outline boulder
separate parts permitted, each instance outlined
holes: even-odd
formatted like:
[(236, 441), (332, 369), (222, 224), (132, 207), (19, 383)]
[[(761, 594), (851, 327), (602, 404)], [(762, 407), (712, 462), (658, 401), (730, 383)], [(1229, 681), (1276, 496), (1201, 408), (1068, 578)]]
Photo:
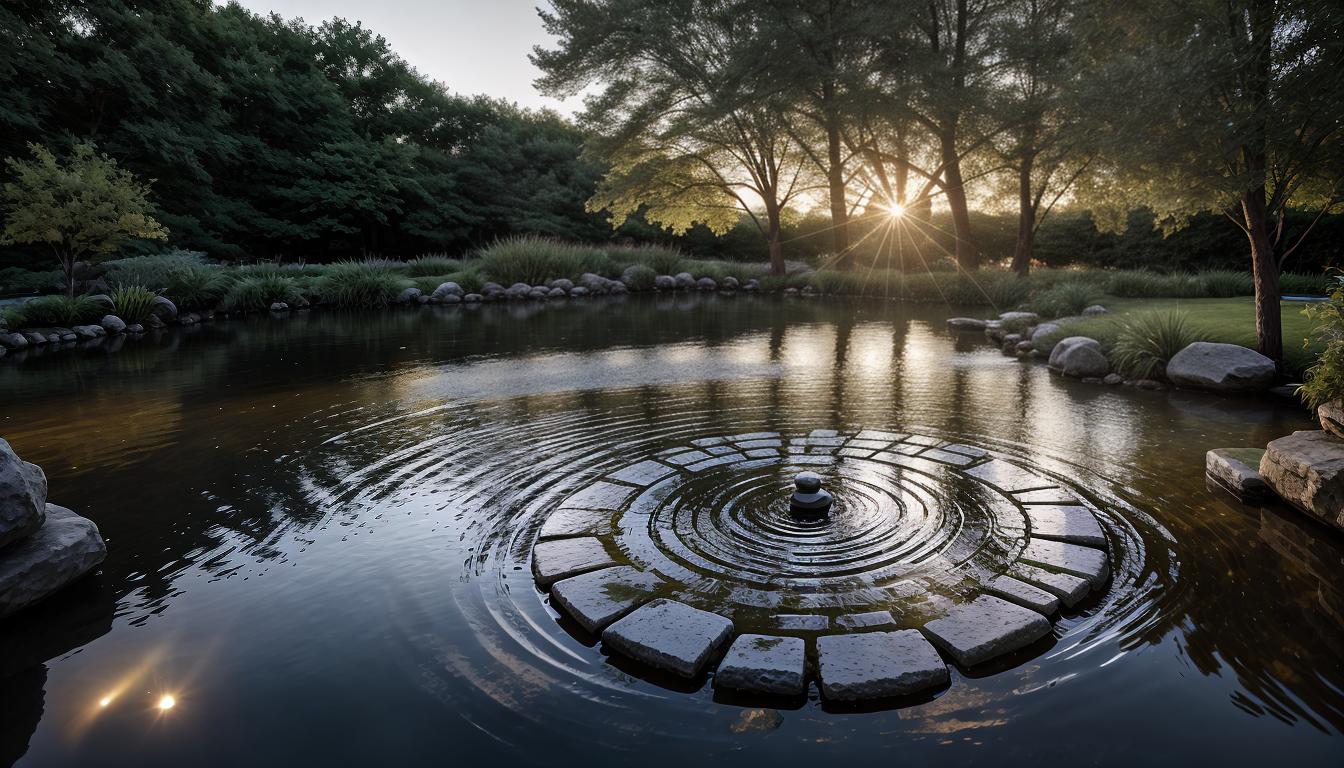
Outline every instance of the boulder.
[(515, 300), (526, 298), (532, 289), (530, 285), (520, 282), (512, 284), (505, 292), (506, 299)]
[(1104, 306), (1098, 305), (1092, 305), (1083, 309), (1082, 314), (1085, 317), (1092, 317), (1102, 315), (1108, 312)]
[(607, 278), (590, 272), (582, 274), (577, 281), (577, 285), (587, 288), (589, 292), (594, 293), (607, 288)]
[(22, 349), (28, 346), (30, 342), (23, 334), (15, 332), (0, 333), (0, 346), (13, 350)]
[(1323, 429), (1338, 438), (1344, 439), (1344, 402), (1337, 400), (1320, 406), (1317, 410), (1318, 419)]
[(567, 296), (567, 290), (558, 286), (549, 289), (546, 295), (550, 298), (562, 298)]
[(720, 283), (720, 287), (725, 290), (734, 291), (740, 287), (739, 281), (734, 276), (725, 276)]
[(33, 331), (25, 331), (20, 333), (30, 345), (43, 345), (48, 343), (49, 341), (46, 335)]
[(95, 524), (67, 509), (51, 504), (45, 504), (45, 521), (33, 535), (6, 549), (0, 559), (0, 619), (48, 596), (81, 577), (102, 562), (106, 555), (106, 546)]
[(1273, 361), (1253, 350), (1234, 344), (1203, 342), (1195, 342), (1174, 355), (1167, 365), (1166, 376), (1174, 385), (1218, 392), (1250, 392), (1262, 390), (1271, 385), (1276, 375), (1276, 369)]
[(1259, 473), (1258, 467), (1265, 453), (1265, 449), (1247, 448), (1224, 448), (1211, 450), (1206, 453), (1206, 477), (1241, 499), (1250, 500), (1262, 498), (1269, 494), (1269, 488)]
[(95, 339), (104, 336), (107, 332), (99, 325), (77, 325), (72, 328), (73, 332), (81, 339)]
[(955, 331), (984, 331), (988, 323), (982, 319), (966, 317), (954, 317), (947, 319), (946, 323), (948, 328)]
[(422, 294), (421, 289), (414, 287), (409, 287), (400, 292), (396, 300), (397, 304), (408, 304), (418, 302)]
[(441, 303), (451, 305), (460, 303), (463, 301), (463, 297), (456, 294), (449, 294), (444, 296)]
[(288, 304), (284, 302), (273, 302), (269, 308), (271, 312), (287, 312), (290, 308)]
[(101, 293), (88, 295), (87, 299), (99, 305), (110, 312), (115, 311), (115, 304), (111, 297), (106, 294)]
[(565, 278), (560, 278), (549, 281), (548, 286), (553, 289), (558, 288), (567, 293), (570, 290), (574, 287), (573, 281)]
[(718, 287), (717, 283), (713, 278), (707, 277), (703, 277), (696, 281), (696, 288), (701, 291), (715, 291)]
[(760, 290), (761, 285), (759, 279), (753, 278), (748, 280), (743, 284), (742, 289), (746, 291), (753, 292)]
[(158, 316), (161, 320), (168, 321), (175, 320), (178, 315), (178, 310), (174, 303), (166, 297), (162, 296), (157, 296), (152, 300), (150, 311), (153, 316)]
[(619, 295), (628, 293), (629, 289), (625, 283), (619, 280), (609, 280), (607, 284), (608, 292), (614, 295)]
[(125, 330), (127, 333), (139, 335), (145, 332), (144, 326), (138, 323), (136, 323), (127, 326)]
[[(161, 329), (165, 327), (166, 323), (162, 318), (155, 314), (150, 314), (144, 319), (144, 323), (148, 328), (155, 329)], [(286, 304), (286, 309), (288, 308)]]
[(1123, 377), (1117, 373), (1108, 373), (1103, 379), (1103, 383), (1109, 385), (1118, 385), (1123, 383)]
[(666, 275), (657, 275), (654, 280), (654, 288), (657, 290), (675, 290), (677, 286), (676, 280), (672, 276)]
[(1106, 375), (1110, 368), (1109, 363), (1101, 351), (1100, 344), (1095, 339), (1078, 336), (1066, 338), (1058, 342), (1050, 353), (1048, 364), (1051, 369), (1064, 375), (1082, 378), (1094, 377), (1099, 378)]
[(582, 297), (588, 295), (589, 291), (582, 286), (576, 286), (569, 291), (569, 295), (572, 297)]
[(439, 303), (443, 301), (446, 296), (453, 295), (460, 296), (464, 295), (464, 291), (460, 285), (455, 282), (448, 281), (438, 285), (430, 295), (430, 301), (434, 303)]
[(1038, 349), (1047, 354), (1052, 351), (1052, 346), (1047, 342), (1047, 337), (1057, 333), (1061, 330), (1061, 326), (1056, 323), (1047, 322), (1037, 325), (1031, 333), (1029, 339), (1033, 344), (1033, 348)]
[(689, 272), (681, 272), (673, 277), (678, 290), (688, 290), (693, 289), (696, 285), (695, 279)]
[(1289, 503), (1339, 530), (1344, 530), (1344, 442), (1324, 431), (1299, 431), (1269, 443), (1259, 465), (1260, 474), (1269, 488)]
[(45, 514), (47, 483), (43, 471), (35, 465), (21, 460), (6, 440), (0, 439), (0, 550), (33, 534), (42, 526)]
[(1038, 314), (1033, 312), (1017, 311), (1008, 311), (1000, 314), (998, 319), (1001, 324), (1025, 328), (1038, 323), (1040, 319)]
[(463, 296), (463, 301), (467, 303), (480, 303), (483, 299), (483, 295), (479, 293), (470, 293)]
[(534, 287), (528, 294), (528, 298), (535, 300), (544, 300), (548, 298), (550, 290), (544, 287)]

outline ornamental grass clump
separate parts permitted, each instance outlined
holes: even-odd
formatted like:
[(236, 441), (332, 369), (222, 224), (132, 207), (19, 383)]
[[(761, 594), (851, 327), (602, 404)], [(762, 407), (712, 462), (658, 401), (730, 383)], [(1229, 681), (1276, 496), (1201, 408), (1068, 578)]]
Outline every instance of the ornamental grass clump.
[(232, 284), (232, 279), (227, 268), (210, 265), (182, 267), (170, 273), (164, 293), (182, 312), (198, 312), (214, 309)]
[(443, 275), (459, 271), (462, 267), (462, 261), (437, 254), (428, 254), (406, 262), (405, 269), (407, 276), (414, 278)]
[(1138, 379), (1153, 379), (1165, 377), (1166, 364), (1180, 351), (1194, 342), (1202, 340), (1201, 334), (1191, 327), (1183, 313), (1173, 312), (1142, 313), (1119, 321), (1114, 342), (1110, 345), (1109, 358), (1114, 368), (1126, 377)]
[(507, 286), (519, 282), (534, 285), (542, 284), (551, 279), (562, 278), (575, 278), (589, 272), (609, 277), (619, 273), (615, 263), (604, 250), (587, 246), (578, 246), (534, 236), (524, 236), (501, 240), (483, 250), (479, 258), (472, 266), (480, 269), (490, 280)]
[(4, 316), (9, 327), (45, 327), (52, 326), (67, 327), (96, 322), (105, 314), (104, 307), (85, 296), (68, 297), (64, 296), (48, 296), (28, 301), (7, 310)]
[(140, 323), (148, 319), (152, 313), (154, 305), (154, 300), (158, 297), (158, 293), (145, 287), (137, 285), (123, 285), (113, 290), (111, 297), (117, 316), (128, 324)]
[(158, 290), (167, 288), (171, 283), (175, 275), (184, 271), (206, 267), (206, 255), (202, 252), (179, 249), (172, 249), (162, 253), (132, 257), (106, 262), (104, 266), (104, 275), (110, 286), (140, 286)]
[(268, 309), (273, 303), (280, 302), (291, 304), (300, 301), (303, 297), (295, 278), (273, 274), (271, 275), (256, 275), (241, 277), (231, 285), (221, 301), (222, 308), (230, 312), (252, 312)]
[(622, 281), (632, 290), (651, 290), (654, 286), (657, 273), (654, 268), (645, 264), (634, 264), (624, 270), (621, 277)]
[(1298, 391), (1313, 409), (1330, 402), (1344, 401), (1344, 274), (1334, 277), (1328, 301), (1307, 308), (1302, 311), (1313, 323), (1312, 335), (1316, 343), (1324, 345), (1324, 349), (1314, 365), (1307, 370), (1304, 384)]
[(323, 274), (315, 283), (315, 290), (323, 303), (342, 308), (381, 308), (393, 303), (401, 291), (412, 284), (410, 280), (402, 276), (391, 263), (380, 260), (342, 261), (327, 266)]
[(1047, 289), (1036, 295), (1029, 303), (1030, 309), (1045, 318), (1055, 318), (1078, 315), (1087, 307), (1093, 303), (1096, 294), (1093, 287), (1083, 282), (1064, 282)]

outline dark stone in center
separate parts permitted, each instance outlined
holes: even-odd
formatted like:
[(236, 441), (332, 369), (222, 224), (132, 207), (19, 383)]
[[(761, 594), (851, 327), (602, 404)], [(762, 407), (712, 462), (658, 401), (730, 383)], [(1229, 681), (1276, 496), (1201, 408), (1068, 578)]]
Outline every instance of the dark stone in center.
[(802, 472), (795, 477), (795, 491), (790, 498), (790, 507), (792, 512), (801, 514), (820, 515), (826, 514), (832, 506), (833, 500), (831, 494), (821, 488), (821, 477), (814, 472)]

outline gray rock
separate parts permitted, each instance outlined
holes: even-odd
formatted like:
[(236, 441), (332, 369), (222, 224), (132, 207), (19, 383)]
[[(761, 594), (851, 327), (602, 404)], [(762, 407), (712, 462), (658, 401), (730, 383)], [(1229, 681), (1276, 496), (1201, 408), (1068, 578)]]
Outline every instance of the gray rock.
[(955, 331), (981, 331), (985, 330), (987, 324), (985, 320), (976, 318), (964, 317), (955, 317), (947, 319), (946, 323), (948, 328)]
[(548, 298), (551, 290), (543, 287), (534, 287), (528, 294), (528, 298), (535, 300), (544, 300)]
[(739, 282), (734, 276), (725, 276), (720, 283), (720, 288), (730, 291), (736, 291), (740, 286)]
[(105, 335), (106, 331), (99, 325), (78, 325), (72, 329), (79, 338), (87, 340), (99, 338)]
[(651, 598), (663, 581), (656, 576), (625, 565), (593, 571), (556, 582), (551, 589), (551, 595), (556, 604), (588, 632), (595, 633)]
[(1050, 622), (1040, 613), (990, 595), (982, 595), (969, 603), (955, 607), (947, 616), (927, 623), (922, 630), (937, 646), (947, 652), (958, 664), (968, 667), (975, 666), (998, 656), (1024, 648), (1049, 634), (1051, 630)]
[(1271, 491), (1257, 469), (1265, 453), (1265, 449), (1247, 448), (1224, 448), (1211, 450), (1206, 453), (1206, 476), (1239, 498), (1245, 500), (1252, 500), (1266, 497)]
[(127, 325), (126, 330), (127, 333), (139, 335), (145, 332), (144, 326), (138, 323)]
[(611, 625), (602, 634), (603, 643), (615, 650), (647, 665), (688, 678), (697, 677), (732, 634), (733, 624), (731, 620), (672, 600), (660, 599), (648, 603)]
[(46, 510), (47, 483), (43, 471), (35, 465), (21, 460), (6, 440), (0, 439), (0, 550), (35, 533), (42, 526)]
[(450, 281), (446, 281), (437, 286), (434, 291), (430, 294), (430, 301), (436, 303), (442, 302), (444, 298), (450, 295), (463, 296), (465, 293), (462, 287), (455, 282)]
[(290, 308), (288, 304), (284, 302), (275, 302), (270, 305), (270, 312), (287, 312)]
[(1017, 311), (1008, 311), (1000, 314), (998, 319), (1002, 324), (1018, 325), (1022, 327), (1026, 327), (1038, 323), (1040, 319), (1038, 314), (1033, 312)]
[(623, 468), (607, 476), (611, 479), (630, 484), (645, 487), (657, 481), (676, 473), (677, 469), (653, 460), (645, 460)]
[(1025, 339), (1018, 342), (1015, 347), (1015, 351), (1020, 354), (1030, 353), (1035, 351), (1035, 344), (1029, 339)]
[(1318, 421), (1324, 430), (1337, 438), (1344, 439), (1344, 402), (1336, 400), (1326, 403), (1317, 408)]
[(1125, 384), (1141, 389), (1149, 391), (1161, 391), (1167, 389), (1166, 385), (1158, 381), (1150, 379), (1137, 379), (1139, 380), (1126, 381)]
[(491, 281), (482, 284), (480, 292), (483, 294), (500, 293), (502, 294), (505, 290), (504, 286), (498, 283)]
[(1109, 363), (1101, 351), (1099, 342), (1087, 337), (1075, 336), (1060, 340), (1051, 351), (1048, 364), (1051, 369), (1064, 375), (1082, 378), (1099, 378), (1107, 374), (1110, 369)]
[(834, 701), (860, 701), (908, 695), (948, 684), (950, 676), (946, 666), (933, 646), (916, 630), (822, 636), (817, 639), (817, 658), (822, 694), (826, 699)]
[(484, 298), (482, 294), (478, 293), (470, 293), (463, 296), (463, 301), (466, 303), (480, 303)]
[(553, 280), (548, 283), (548, 286), (553, 289), (557, 288), (567, 293), (574, 287), (574, 283), (570, 280), (565, 278), (559, 278)]
[(697, 289), (701, 291), (715, 291), (718, 287), (717, 283), (713, 278), (707, 277), (701, 277), (696, 283)]
[(1195, 342), (1174, 355), (1167, 365), (1166, 376), (1174, 385), (1220, 392), (1249, 392), (1262, 390), (1271, 385), (1277, 372), (1273, 361), (1253, 350), (1234, 344)]
[(559, 287), (552, 287), (547, 293), (547, 298), (565, 298), (568, 294), (566, 289)]
[(533, 572), (538, 585), (545, 588), (558, 581), (590, 571), (611, 566), (618, 565), (607, 553), (601, 542), (595, 538), (572, 538), (538, 542), (533, 549)]
[(986, 584), (984, 588), (985, 592), (1047, 616), (1055, 614), (1059, 607), (1059, 598), (1051, 593), (1008, 575), (999, 575)]
[(1083, 309), (1082, 314), (1085, 317), (1091, 317), (1103, 315), (1108, 312), (1104, 306), (1098, 305), (1092, 305)]
[(715, 672), (714, 685), (752, 693), (776, 695), (801, 695), (805, 689), (805, 644), (801, 638), (771, 636), (755, 634), (743, 634), (735, 640)]
[(462, 303), (463, 297), (453, 294), (447, 294), (442, 298), (441, 303), (448, 305), (450, 305)]
[(1299, 431), (1269, 442), (1259, 466), (1260, 474), (1269, 487), (1287, 502), (1338, 529), (1344, 530), (1344, 442), (1324, 431)]
[(580, 275), (577, 285), (587, 288), (591, 292), (595, 293), (601, 290), (606, 290), (608, 285), (608, 279), (600, 275), (591, 272)]
[(1031, 536), (1099, 547), (1105, 547), (1106, 541), (1103, 532), (1096, 518), (1088, 508), (1076, 505), (1032, 505), (1026, 508), (1031, 530)]
[(743, 284), (742, 288), (744, 291), (753, 292), (760, 290), (760, 280), (753, 278), (748, 280)]
[(589, 294), (589, 290), (582, 286), (576, 286), (569, 291), (569, 295), (572, 297), (583, 297)]
[(178, 316), (178, 310), (174, 303), (166, 297), (162, 296), (156, 296), (152, 301), (150, 310), (152, 315), (164, 321), (170, 321), (175, 320)]
[(693, 289), (696, 285), (695, 279), (689, 272), (681, 272), (673, 277), (678, 290), (688, 290)]
[(45, 522), (33, 535), (5, 549), (0, 559), (0, 618), (7, 616), (50, 595), (86, 574), (103, 561), (106, 555), (106, 545), (93, 522), (57, 505), (47, 504), (45, 508)]
[(10, 350), (16, 350), (26, 348), (30, 343), (27, 337), (23, 334), (15, 332), (0, 333), (0, 346)]
[(1123, 383), (1123, 377), (1117, 373), (1108, 373), (1103, 379), (1103, 383), (1107, 385), (1118, 385)]
[(1088, 579), (1095, 589), (1104, 584), (1109, 574), (1106, 551), (1074, 544), (1032, 538), (1019, 557), (1023, 562), (1066, 573)]
[(837, 618), (836, 623), (839, 627), (853, 630), (883, 627), (895, 628), (897, 624), (890, 612), (881, 610), (854, 614), (842, 615)]
[(662, 291), (676, 289), (677, 285), (676, 281), (672, 276), (664, 275), (657, 275), (654, 281), (654, 289)]
[(72, 331), (58, 334), (60, 341), (65, 342), (70, 342), (75, 341), (79, 339), (78, 335)]
[(518, 281), (507, 288), (504, 293), (506, 298), (513, 300), (519, 300), (527, 297), (533, 288), (529, 285)]
[(115, 304), (111, 297), (106, 294), (99, 294), (87, 295), (87, 299), (99, 305), (109, 312), (115, 312)]
[(778, 614), (773, 617), (775, 623), (780, 629), (794, 631), (823, 631), (829, 628), (830, 621), (828, 616), (819, 614)]
[(1038, 348), (1045, 352), (1050, 351), (1046, 342), (1046, 337), (1059, 332), (1062, 328), (1056, 323), (1047, 322), (1037, 325), (1031, 332), (1030, 339)]
[(1009, 572), (1012, 577), (1036, 586), (1058, 597), (1061, 603), (1066, 607), (1072, 608), (1086, 598), (1091, 590), (1091, 583), (1086, 579), (1067, 574), (1051, 572), (1037, 567), (1019, 563), (1011, 568)]
[(629, 289), (624, 283), (618, 280), (610, 280), (608, 283), (607, 288), (610, 293), (614, 295), (620, 295), (628, 293)]
[(395, 303), (401, 304), (418, 303), (422, 295), (422, 291), (416, 287), (408, 287), (399, 293)]
[(20, 334), (27, 340), (30, 345), (44, 345), (50, 342), (45, 334), (43, 334), (31, 331), (25, 331)]

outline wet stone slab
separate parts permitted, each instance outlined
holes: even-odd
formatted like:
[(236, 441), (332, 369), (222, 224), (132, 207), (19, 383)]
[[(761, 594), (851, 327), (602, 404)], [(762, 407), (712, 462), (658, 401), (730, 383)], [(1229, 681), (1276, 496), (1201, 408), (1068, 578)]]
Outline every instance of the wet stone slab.
[(1109, 574), (1106, 551), (1078, 545), (1041, 539), (1032, 539), (1019, 557), (1022, 561), (1048, 569), (1060, 571), (1087, 579), (1095, 589), (1104, 584)]
[(893, 628), (897, 626), (892, 614), (888, 611), (881, 610), (854, 614), (843, 615), (837, 618), (836, 622), (837, 626), (847, 629), (856, 630), (882, 627)]
[(533, 549), (533, 572), (538, 585), (545, 588), (557, 581), (589, 571), (618, 564), (608, 554), (600, 541), (595, 538), (568, 538), (538, 542)]
[(828, 700), (850, 702), (909, 695), (949, 684), (949, 672), (936, 650), (917, 630), (822, 636), (817, 641), (818, 668), (823, 696)]
[(712, 458), (709, 454), (703, 451), (693, 450), (673, 454), (665, 457), (666, 462), (680, 466), (683, 466)]
[(1001, 575), (988, 582), (984, 588), (985, 592), (1021, 606), (1034, 610), (1048, 616), (1053, 614), (1058, 610), (1060, 602), (1059, 597), (1041, 588), (1032, 585), (1008, 575)]
[(982, 595), (971, 602), (952, 609), (947, 616), (927, 623), (924, 628), (925, 634), (962, 666), (974, 666), (1001, 655), (1024, 648), (1051, 633), (1051, 624), (1042, 614), (990, 595)]
[(747, 457), (740, 453), (732, 452), (734, 453), (719, 456), (705, 460), (686, 465), (685, 470), (693, 472), (697, 472), (714, 467), (741, 461), (744, 461)]
[(965, 470), (965, 474), (974, 477), (1006, 492), (1015, 493), (1037, 489), (1048, 488), (1055, 485), (1052, 481), (1029, 472), (999, 459), (992, 459), (975, 467)]
[(621, 469), (607, 476), (611, 479), (637, 486), (644, 487), (652, 484), (675, 473), (676, 469), (660, 462), (652, 460), (645, 460)]
[(830, 625), (829, 616), (816, 614), (780, 614), (773, 617), (775, 623), (780, 629), (796, 631), (822, 631), (828, 629)]
[(606, 510), (574, 509), (562, 509), (552, 514), (543, 525), (539, 535), (540, 539), (546, 539), (599, 534), (609, 532), (612, 527), (611, 520), (613, 512)]
[(864, 430), (855, 435), (855, 440), (878, 441), (888, 444), (905, 439), (908, 435), (899, 433), (895, 433), (875, 430)]
[(929, 459), (940, 463), (963, 467), (973, 463), (978, 459), (955, 452), (951, 452), (938, 448), (930, 448), (918, 454), (919, 457)]
[(1027, 511), (1031, 526), (1031, 536), (1093, 546), (1104, 547), (1106, 542), (1102, 529), (1090, 509), (1080, 506), (1046, 505), (1032, 505)]
[(1069, 493), (1061, 488), (1048, 488), (1036, 490), (1013, 493), (1014, 498), (1021, 503), (1027, 505), (1041, 504), (1064, 505), (1077, 505), (1079, 501)]
[(622, 566), (593, 571), (556, 582), (552, 587), (551, 594), (555, 603), (588, 632), (595, 633), (648, 600), (662, 582), (657, 576), (627, 566)]
[(746, 634), (736, 639), (716, 670), (714, 683), (716, 687), (724, 687), (746, 692), (779, 695), (799, 695), (804, 692), (805, 658), (805, 644), (801, 638)]
[(598, 481), (580, 490), (569, 497), (561, 504), (562, 508), (617, 510), (631, 497), (637, 492), (636, 488), (627, 485)]
[(1062, 605), (1072, 608), (1088, 596), (1091, 590), (1091, 583), (1086, 579), (1064, 573), (1054, 573), (1037, 567), (1019, 563), (1010, 570), (1011, 576), (1036, 586), (1058, 597)]
[(612, 649), (649, 666), (689, 678), (699, 675), (714, 654), (731, 636), (733, 629), (731, 620), (672, 600), (660, 599), (648, 603), (611, 625), (602, 634), (602, 641)]

